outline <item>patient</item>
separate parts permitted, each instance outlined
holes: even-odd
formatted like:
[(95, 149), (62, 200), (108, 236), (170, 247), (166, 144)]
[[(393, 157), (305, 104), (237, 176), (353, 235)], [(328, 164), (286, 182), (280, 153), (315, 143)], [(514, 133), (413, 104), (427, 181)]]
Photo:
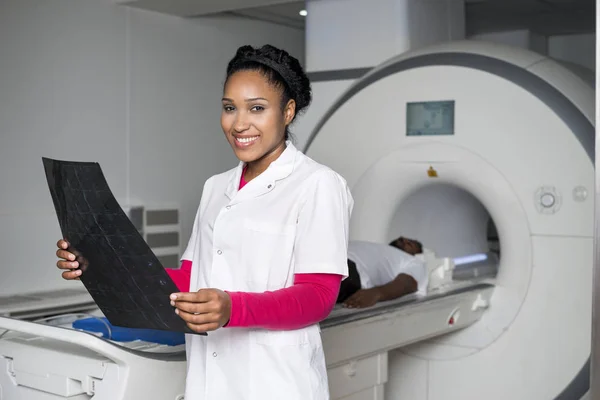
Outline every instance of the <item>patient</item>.
[(349, 241), (348, 258), (349, 276), (341, 284), (337, 302), (349, 308), (363, 308), (372, 306), (381, 301), (391, 300), (415, 292), (424, 292), (427, 284), (427, 275), (425, 263), (414, 256), (423, 252), (422, 244), (416, 240), (400, 237), (388, 245), (361, 241)]

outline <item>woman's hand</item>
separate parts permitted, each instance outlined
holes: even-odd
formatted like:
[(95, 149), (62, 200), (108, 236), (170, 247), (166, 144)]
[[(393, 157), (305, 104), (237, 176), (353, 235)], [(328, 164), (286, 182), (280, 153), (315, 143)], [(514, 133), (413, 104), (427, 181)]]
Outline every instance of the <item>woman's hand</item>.
[(175, 311), (187, 324), (189, 328), (196, 332), (200, 333), (215, 330), (223, 326), (229, 321), (231, 313), (231, 300), (228, 294), (218, 289), (202, 289), (197, 292), (189, 293), (175, 293), (170, 296), (172, 305), (176, 307)]
[[(82, 269), (76, 269), (80, 267), (79, 261), (83, 260), (82, 257), (68, 251), (66, 250), (69, 248), (69, 244), (66, 240), (62, 239), (57, 242), (58, 251), (57, 249), (56, 254), (60, 259), (56, 264), (59, 269), (65, 270), (62, 274), (62, 278), (68, 280), (79, 280), (79, 277), (82, 273)], [(85, 261), (82, 267), (85, 267)]]

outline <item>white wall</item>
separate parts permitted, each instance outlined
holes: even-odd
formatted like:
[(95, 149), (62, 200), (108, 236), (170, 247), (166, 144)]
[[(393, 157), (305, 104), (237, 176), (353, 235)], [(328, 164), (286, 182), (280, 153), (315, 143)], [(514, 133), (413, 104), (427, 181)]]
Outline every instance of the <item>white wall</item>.
[(546, 37), (531, 31), (525, 30), (508, 31), (478, 34), (470, 36), (469, 39), (476, 40), (481, 40), (505, 44), (528, 49), (553, 58), (582, 66), (595, 71), (595, 34), (562, 35)]
[(464, 18), (464, 0), (430, 0), (426, 1), (404, 0), (321, 0), (307, 2), (306, 33), (306, 40), (307, 67), (310, 72), (359, 68), (370, 68), (408, 50), (452, 40), (460, 40), (465, 38)]
[(43, 172), (41, 157), (100, 162), (113, 193), (122, 204), (132, 201), (146, 205), (173, 204), (181, 206), (183, 242), (187, 242), (204, 181), (211, 175), (236, 165), (237, 161), (222, 135), (219, 123), (221, 90), (226, 64), (239, 45), (271, 43), (304, 60), (304, 35), (302, 31), (257, 21), (231, 18), (211, 18), (188, 20), (91, 0), (3, 0), (0, 7), (0, 219), (0, 296), (34, 290), (52, 289), (69, 284), (61, 280), (55, 266), (55, 243), (60, 237), (60, 231)]
[(595, 42), (596, 38), (594, 33), (589, 34), (567, 35), (548, 37), (548, 54), (552, 57), (560, 60), (567, 61), (595, 70), (595, 54), (596, 46)]
[(472, 40), (479, 40), (505, 44), (511, 46), (523, 48), (531, 50), (541, 54), (547, 54), (548, 48), (548, 42), (546, 37), (528, 30), (511, 30), (513, 31), (508, 31), (485, 33), (473, 35), (468, 38)]

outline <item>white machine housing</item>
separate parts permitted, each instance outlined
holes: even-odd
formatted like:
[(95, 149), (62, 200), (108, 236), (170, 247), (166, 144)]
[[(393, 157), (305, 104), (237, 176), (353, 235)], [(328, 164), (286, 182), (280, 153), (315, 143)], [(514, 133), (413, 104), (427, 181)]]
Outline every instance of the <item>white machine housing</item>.
[[(593, 84), (553, 60), (533, 52), (490, 43), (462, 41), (405, 53), (375, 68), (353, 84), (325, 114), (315, 128), (305, 150), (308, 156), (333, 168), (347, 179), (356, 202), (350, 229), (351, 239), (386, 243), (400, 234), (419, 239), (440, 256), (455, 256), (488, 250), (472, 243), (485, 243), (485, 230), (491, 216), (499, 233), (501, 254), (491, 305), (480, 321), (466, 329), (409, 346), (390, 355), (386, 399), (436, 400), (495, 399), (580, 399), (588, 389), (591, 321), (591, 287), (593, 259), (594, 99)], [(455, 108), (453, 134), (440, 136), (406, 136), (407, 102), (454, 100)], [(481, 202), (487, 214), (472, 206), (462, 192)]]

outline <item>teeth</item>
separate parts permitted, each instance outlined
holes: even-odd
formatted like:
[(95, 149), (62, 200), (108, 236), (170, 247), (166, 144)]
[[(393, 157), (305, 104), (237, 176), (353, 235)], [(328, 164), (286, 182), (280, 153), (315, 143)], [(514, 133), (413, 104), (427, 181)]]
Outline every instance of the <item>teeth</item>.
[(244, 138), (236, 138), (237, 141), (243, 143), (248, 143), (253, 141), (257, 139), (258, 137), (257, 135), (256, 137)]

